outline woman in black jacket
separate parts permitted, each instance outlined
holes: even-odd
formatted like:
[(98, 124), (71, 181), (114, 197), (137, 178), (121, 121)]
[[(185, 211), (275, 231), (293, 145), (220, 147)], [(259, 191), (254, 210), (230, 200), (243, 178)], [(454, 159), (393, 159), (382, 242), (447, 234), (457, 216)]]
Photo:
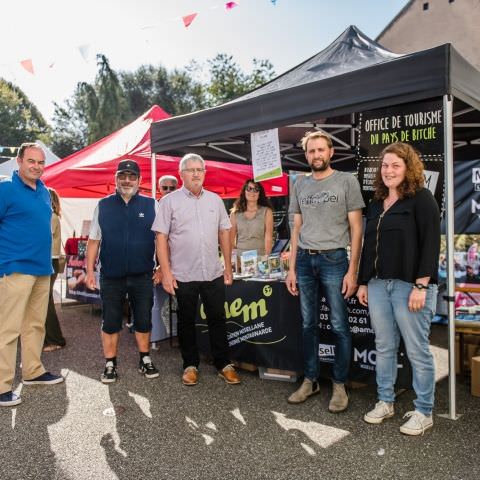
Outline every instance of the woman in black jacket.
[(394, 388), (397, 371), (397, 355), (400, 338), (403, 338), (413, 374), (413, 387), (417, 396), (414, 402), (415, 410), (406, 413), (407, 422), (399, 428), (402, 433), (417, 436), (433, 426), (432, 414), (435, 381), (433, 358), (429, 350), (430, 325), (434, 314), (437, 294), (437, 277), (440, 240), (440, 217), (437, 203), (428, 189), (424, 188), (423, 165), (417, 152), (408, 144), (397, 142), (386, 147), (381, 154), (382, 162), (375, 181), (375, 197), (368, 207), (366, 228), (359, 273), (359, 288), (357, 296), (361, 304), (369, 307), (372, 325), (375, 332), (376, 355), (376, 373), (378, 401), (374, 409), (365, 414), (364, 419), (367, 423), (377, 424), (394, 415)]

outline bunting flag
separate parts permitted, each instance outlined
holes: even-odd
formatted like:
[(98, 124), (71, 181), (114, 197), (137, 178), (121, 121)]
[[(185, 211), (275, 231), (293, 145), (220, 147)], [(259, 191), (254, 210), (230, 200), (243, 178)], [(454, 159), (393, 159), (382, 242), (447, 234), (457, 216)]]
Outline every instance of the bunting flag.
[(0, 153), (5, 153), (9, 151), (13, 154), (15, 154), (16, 150), (18, 150), (19, 147), (7, 146), (1, 146), (0, 144)]
[(276, 1), (278, 0), (271, 0), (271, 2), (275, 7), (276, 5)]
[(78, 48), (79, 51), (81, 55), (85, 62), (88, 62), (89, 52), (90, 48), (90, 44), (86, 44), (84, 45), (80, 45)]
[(196, 17), (197, 15), (197, 13), (193, 13), (186, 16), (183, 16), (182, 19), (185, 27), (188, 28), (192, 23)]
[[(173, 21), (177, 22), (179, 18), (181, 18), (185, 27), (188, 28), (199, 14), (200, 13), (205, 14), (205, 11), (192, 13), (181, 17), (176, 16), (169, 19), (163, 19), (162, 24), (168, 21)], [(72, 45), (72, 47), (77, 49), (86, 63), (90, 60), (90, 54), (91, 46), (94, 40), (88, 44), (78, 45)], [(227, 11), (229, 11), (240, 5), (238, 1), (222, 1), (207, 10), (214, 10), (223, 8)], [(19, 62), (22, 68), (31, 74), (35, 75), (34, 63), (32, 58), (26, 59)], [(49, 69), (53, 69), (57, 63), (56, 59), (49, 58), (48, 62), (44, 62)], [(156, 25), (152, 25), (141, 27), (141, 30), (160, 28), (161, 24)], [(11, 68), (14, 64), (0, 64), (0, 67), (5, 68)], [(273, 5), (276, 5), (276, 0), (270, 0)], [(38, 64), (38, 58), (34, 61)], [(14, 63), (18, 66), (18, 60)]]
[(21, 66), (27, 71), (33, 75), (34, 75), (34, 70), (33, 63), (31, 59), (25, 59), (20, 62)]

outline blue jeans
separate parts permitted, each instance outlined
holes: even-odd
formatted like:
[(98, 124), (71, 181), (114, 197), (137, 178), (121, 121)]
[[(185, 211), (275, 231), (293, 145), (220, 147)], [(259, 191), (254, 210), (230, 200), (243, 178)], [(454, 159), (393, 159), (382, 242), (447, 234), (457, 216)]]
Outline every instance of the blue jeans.
[(411, 312), (408, 308), (408, 299), (412, 290), (412, 284), (401, 280), (389, 280), (371, 279), (368, 284), (368, 302), (372, 326), (375, 332), (376, 358), (376, 375), (378, 399), (387, 402), (393, 402), (395, 398), (394, 393), (394, 386), (397, 375), (397, 354), (401, 335), (404, 341), (413, 376), (413, 387), (417, 397), (414, 403), (415, 409), (426, 415), (430, 415), (433, 409), (435, 380), (433, 357), (429, 349), (429, 337), (431, 321), (434, 315), (437, 296), (437, 285), (429, 285), (426, 296), (425, 308), (418, 312)]
[(304, 372), (305, 378), (316, 381), (319, 375), (319, 356), (318, 351), (320, 340), (319, 324), (321, 292), (325, 297), (330, 310), (330, 320), (335, 339), (335, 360), (333, 370), (333, 382), (338, 383), (345, 383), (348, 377), (351, 355), (351, 336), (348, 321), (348, 312), (346, 302), (341, 292), (343, 279), (348, 269), (348, 261), (345, 249), (334, 250), (329, 252), (312, 255), (299, 247), (296, 260), (297, 279), (300, 296), (300, 304), (303, 324), (302, 325), (304, 364)]

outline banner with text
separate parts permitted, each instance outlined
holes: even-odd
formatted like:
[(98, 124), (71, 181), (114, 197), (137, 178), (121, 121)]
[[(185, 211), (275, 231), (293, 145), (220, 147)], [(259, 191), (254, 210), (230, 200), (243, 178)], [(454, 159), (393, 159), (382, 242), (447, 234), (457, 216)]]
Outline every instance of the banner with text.
[[(230, 356), (232, 360), (250, 363), (258, 366), (299, 372), (303, 372), (302, 335), (302, 325), (299, 298), (289, 294), (283, 282), (235, 281), (231, 287), (227, 287), (225, 307), (227, 334)], [(352, 359), (349, 379), (364, 383), (375, 384), (375, 365), (376, 355), (373, 329), (371, 328), (368, 310), (359, 304), (355, 297), (348, 300), (350, 330), (352, 334)], [(329, 310), (323, 298), (319, 319), (320, 336), (319, 355), (322, 376), (330, 375), (335, 353), (336, 343), (329, 319)], [(200, 305), (196, 323), (197, 337), (201, 351), (209, 352), (208, 326), (202, 304)], [(411, 385), (411, 373), (409, 363), (401, 346), (398, 358), (398, 375), (397, 386), (408, 389)]]
[(362, 113), (360, 117), (359, 134), (359, 154), (358, 177), (366, 205), (373, 198), (374, 190), (374, 180), (380, 165), (380, 154), (387, 145), (399, 141), (411, 144), (420, 154), (425, 166), (425, 185), (434, 195), (441, 210), (443, 209), (444, 187), (444, 145), (443, 108), (441, 98), (429, 101), (410, 103)]

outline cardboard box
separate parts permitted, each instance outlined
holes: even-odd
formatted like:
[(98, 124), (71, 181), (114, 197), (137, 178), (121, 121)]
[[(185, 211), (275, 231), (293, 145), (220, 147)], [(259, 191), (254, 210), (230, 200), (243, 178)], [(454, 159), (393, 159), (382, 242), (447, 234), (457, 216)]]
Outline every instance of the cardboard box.
[[(472, 357), (480, 354), (480, 335), (464, 335), (464, 371), (469, 371)], [(459, 337), (457, 333), (455, 340), (455, 371), (457, 375), (460, 374), (460, 348)]]
[(298, 372), (261, 367), (258, 367), (259, 371), (259, 375), (261, 379), (282, 381), (291, 382), (296, 382), (298, 379)]
[(476, 356), (471, 359), (471, 394), (474, 396), (480, 397), (480, 356)]

